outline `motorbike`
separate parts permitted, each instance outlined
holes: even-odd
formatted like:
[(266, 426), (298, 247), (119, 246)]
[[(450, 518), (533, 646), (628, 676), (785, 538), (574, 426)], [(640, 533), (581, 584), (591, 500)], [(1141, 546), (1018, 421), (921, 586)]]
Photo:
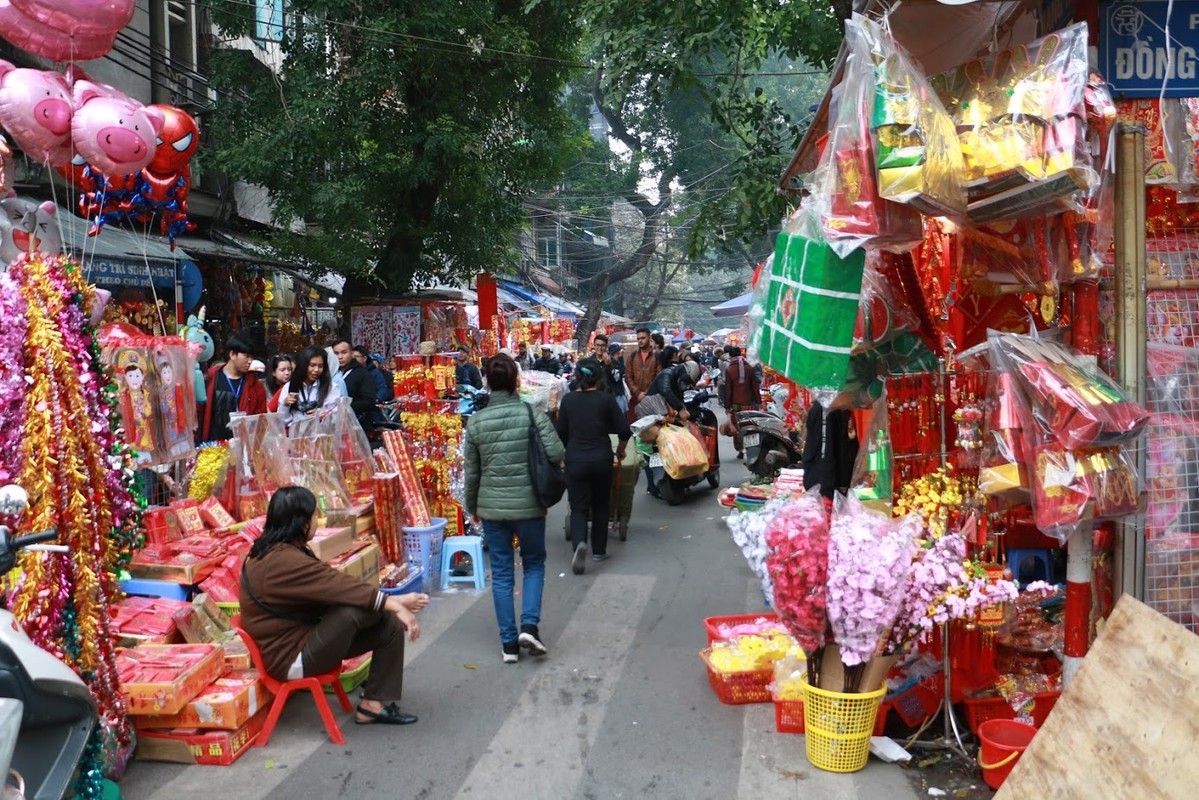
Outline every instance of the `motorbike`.
[(658, 496), (670, 505), (677, 505), (681, 503), (688, 489), (704, 480), (715, 490), (720, 484), (720, 476), (718, 446), (718, 422), (715, 414), (706, 404), (712, 396), (707, 390), (689, 390), (684, 395), (684, 405), (689, 414), (690, 421), (696, 425), (707, 447), (709, 455), (709, 469), (703, 474), (676, 480), (666, 473), (656, 443), (651, 447), (646, 465), (651, 484), (658, 488)]
[[(73, 670), (31, 641), (8, 610), (0, 608), (0, 697), (17, 701), (22, 705), (19, 730), (9, 763), (0, 762), (0, 773), (24, 788), (24, 796), (32, 800), (59, 800), (71, 787), (79, 760), (83, 754), (98, 715), (95, 701), (87, 686)], [(14, 538), (8, 527), (0, 525), (0, 575), (11, 571), (21, 550), (69, 552), (65, 546), (40, 544), (58, 538), (54, 529)], [(21, 487), (7, 486), (0, 490), (0, 516), (19, 516), (28, 505), (28, 497)]]
[(763, 477), (774, 477), (780, 469), (801, 463), (802, 449), (793, 438), (782, 419), (768, 412), (756, 411), (743, 411), (737, 413), (737, 425), (742, 439), (746, 467), (756, 475)]

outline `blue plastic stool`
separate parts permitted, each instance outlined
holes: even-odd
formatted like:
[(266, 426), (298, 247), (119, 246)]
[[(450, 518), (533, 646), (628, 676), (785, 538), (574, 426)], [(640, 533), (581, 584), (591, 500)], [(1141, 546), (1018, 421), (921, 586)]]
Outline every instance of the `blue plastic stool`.
[(1050, 559), (1050, 552), (1046, 549), (1009, 549), (1007, 555), (1009, 567), (1015, 580), (1022, 581), (1022, 569), (1027, 560), (1031, 559), (1035, 562), (1036, 568), (1032, 570), (1028, 581), (1036, 580), (1049, 581), (1051, 572)]
[[(476, 589), (483, 589), (486, 585), (486, 577), (483, 546), (483, 538), (479, 536), (463, 535), (446, 537), (442, 544), (441, 561), (441, 589), (445, 590), (453, 583), (473, 583)], [(462, 576), (452, 574), (453, 556), (459, 553), (466, 553), (471, 561), (473, 574)]]

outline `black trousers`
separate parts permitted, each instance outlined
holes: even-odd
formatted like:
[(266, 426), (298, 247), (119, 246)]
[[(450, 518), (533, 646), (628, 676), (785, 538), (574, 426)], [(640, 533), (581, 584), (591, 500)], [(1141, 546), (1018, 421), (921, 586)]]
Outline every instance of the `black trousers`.
[(572, 544), (576, 547), (580, 544), (588, 541), (587, 528), (589, 514), (591, 522), (591, 547), (594, 554), (605, 554), (608, 536), (610, 491), (613, 477), (613, 467), (611, 458), (572, 460), (568, 457), (565, 468), (570, 512), (570, 527)]
[(400, 701), (402, 691), (404, 649), (406, 632), (396, 615), (385, 611), (377, 612), (349, 606), (340, 605), (329, 608), (309, 634), (302, 651), (303, 670), (306, 676), (322, 674), (331, 670), (343, 660), (372, 651), (370, 673), (363, 686), (362, 697), (387, 703)]

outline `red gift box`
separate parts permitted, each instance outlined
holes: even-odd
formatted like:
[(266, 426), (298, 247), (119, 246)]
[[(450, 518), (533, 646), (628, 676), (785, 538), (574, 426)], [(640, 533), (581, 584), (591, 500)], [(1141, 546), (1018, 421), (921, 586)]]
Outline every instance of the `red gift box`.
[(126, 643), (131, 646), (138, 644), (171, 644), (180, 640), (180, 636), (172, 615), (176, 611), (187, 606), (186, 602), (159, 598), (129, 597), (108, 607), (111, 619), (110, 628), (122, 643)]
[(216, 529), (228, 529), (235, 525), (237, 521), (233, 517), (220, 503), (216, 498), (210, 497), (202, 502), (199, 507), (202, 519), (206, 522), (209, 527)]
[(142, 518), (143, 526), (145, 530), (147, 543), (154, 544), (166, 544), (182, 538), (183, 534), (175, 511), (168, 507), (153, 507), (146, 510)]
[(196, 500), (189, 498), (171, 504), (183, 533), (184, 538), (203, 533), (206, 527), (200, 512), (199, 505)]
[(269, 706), (257, 713), (243, 726), (234, 731), (206, 731), (196, 728), (178, 728), (167, 730), (139, 730), (137, 738), (136, 758), (151, 761), (163, 761), (188, 764), (219, 765), (231, 765), (248, 750), (262, 730), (269, 712)]
[(129, 649), (117, 649), (116, 660), (120, 683), (129, 714), (175, 714), (224, 672), (224, 649), (218, 644), (186, 644), (181, 645), (145, 645)]
[(152, 715), (133, 717), (138, 732), (145, 730), (182, 728), (236, 730), (240, 728), (261, 710), (268, 707), (273, 696), (262, 682), (258, 673), (252, 669), (232, 672), (209, 685), (180, 711), (172, 715)]

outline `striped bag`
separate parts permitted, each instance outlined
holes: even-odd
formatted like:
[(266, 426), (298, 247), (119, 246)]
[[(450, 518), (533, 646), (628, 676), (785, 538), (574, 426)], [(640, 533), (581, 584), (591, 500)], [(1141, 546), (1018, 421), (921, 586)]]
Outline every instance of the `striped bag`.
[(865, 252), (859, 248), (843, 259), (837, 256), (827, 244), (783, 231), (778, 237), (766, 293), (758, 293), (763, 305), (750, 318), (760, 320), (759, 357), (763, 364), (781, 373), (789, 379), (809, 389), (841, 389), (846, 380), (864, 272)]

